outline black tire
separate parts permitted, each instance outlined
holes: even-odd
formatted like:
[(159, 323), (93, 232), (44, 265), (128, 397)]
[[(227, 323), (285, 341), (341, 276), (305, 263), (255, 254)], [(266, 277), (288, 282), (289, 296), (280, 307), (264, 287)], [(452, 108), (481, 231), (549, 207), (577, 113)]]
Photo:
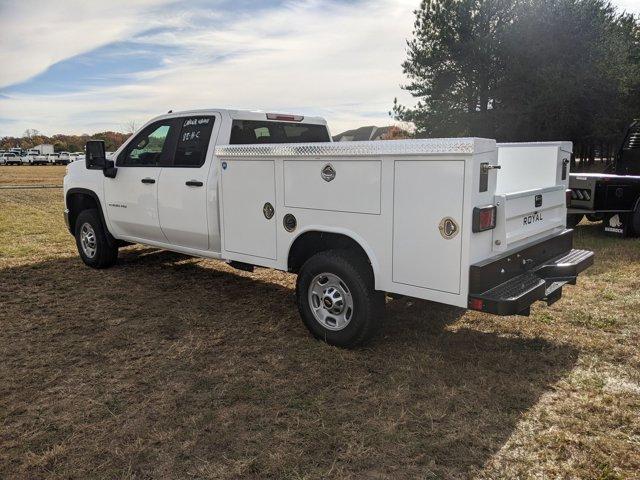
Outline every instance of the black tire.
[(583, 214), (568, 214), (567, 217), (567, 228), (575, 228), (582, 220), (584, 216)]
[[(82, 210), (75, 221), (75, 236), (77, 248), (82, 261), (87, 265), (93, 268), (100, 269), (111, 267), (116, 263), (118, 254), (118, 248), (115, 242), (111, 242), (97, 210), (94, 209)], [(82, 242), (83, 229), (85, 225), (89, 226), (87, 230), (93, 233), (93, 240), (90, 244), (96, 248), (94, 249), (87, 247), (87, 253), (83, 247)], [(89, 254), (93, 251), (93, 255)]]
[[(347, 250), (330, 250), (316, 254), (306, 261), (300, 270), (297, 280), (296, 289), (297, 305), (304, 324), (314, 337), (335, 346), (347, 348), (355, 347), (366, 343), (375, 333), (378, 328), (384, 313), (385, 301), (384, 293), (374, 289), (374, 281), (373, 272), (368, 262), (360, 256), (358, 252)], [(353, 306), (346, 326), (338, 330), (333, 330), (320, 323), (316, 318), (312, 310), (309, 297), (309, 288), (316, 278), (325, 273), (337, 276), (348, 295)], [(326, 310), (317, 297), (319, 308), (316, 310)]]

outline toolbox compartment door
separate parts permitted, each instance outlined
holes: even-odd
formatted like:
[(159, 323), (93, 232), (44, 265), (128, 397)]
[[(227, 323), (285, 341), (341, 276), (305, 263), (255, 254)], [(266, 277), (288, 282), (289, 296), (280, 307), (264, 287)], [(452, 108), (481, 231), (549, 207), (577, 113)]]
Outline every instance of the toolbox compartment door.
[[(284, 199), (286, 207), (380, 215), (381, 191), (381, 160), (358, 160), (341, 160), (333, 163), (322, 160), (284, 160)], [(329, 172), (331, 176), (325, 176), (325, 168)]]
[[(393, 282), (455, 294), (460, 294), (461, 270), (462, 224), (464, 176), (464, 161), (432, 161), (409, 160), (395, 162), (394, 183), (393, 254)], [(445, 219), (451, 219), (457, 225), (457, 231), (452, 235), (443, 234), (440, 226)]]
[(269, 259), (276, 259), (276, 221), (277, 215), (272, 215), (269, 219), (265, 213), (265, 204), (269, 203), (273, 208), (276, 204), (275, 197), (275, 166), (273, 160), (230, 160), (223, 162), (221, 176), (224, 250), (235, 253)]

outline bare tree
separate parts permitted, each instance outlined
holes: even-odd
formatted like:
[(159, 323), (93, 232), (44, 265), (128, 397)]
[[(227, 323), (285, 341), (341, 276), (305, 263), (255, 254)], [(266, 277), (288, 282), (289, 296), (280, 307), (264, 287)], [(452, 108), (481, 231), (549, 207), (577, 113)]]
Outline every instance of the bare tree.
[(40, 132), (38, 130), (34, 129), (26, 129), (24, 133), (23, 132), (23, 137), (32, 138), (40, 135)]
[(125, 133), (132, 134), (136, 132), (137, 128), (137, 124), (135, 120), (132, 120), (125, 123), (124, 128)]

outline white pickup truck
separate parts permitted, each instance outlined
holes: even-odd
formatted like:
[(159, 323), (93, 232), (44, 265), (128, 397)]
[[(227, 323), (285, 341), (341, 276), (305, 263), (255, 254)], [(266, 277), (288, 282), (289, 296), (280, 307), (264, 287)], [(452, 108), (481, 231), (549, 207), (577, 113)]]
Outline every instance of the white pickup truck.
[(215, 109), (171, 113), (154, 118), (107, 159), (102, 141), (87, 142), (85, 162), (71, 163), (64, 179), (65, 219), (84, 263), (99, 269), (116, 264), (119, 245), (131, 241), (200, 257), (221, 259), (245, 271), (261, 266), (297, 273), (297, 303), (302, 319), (312, 334), (334, 345), (349, 347), (363, 343), (373, 335), (384, 311), (385, 293), (410, 296), (500, 315), (528, 314), (532, 303), (541, 300), (551, 303), (559, 299), (564, 284), (574, 284), (579, 273), (593, 263), (593, 252), (572, 249), (572, 230), (566, 228), (566, 194), (571, 143), (509, 144), (497, 145), (493, 139), (463, 138), (332, 143), (325, 121), (320, 118)]
[(21, 160), (19, 154), (12, 152), (6, 152), (0, 154), (0, 164), (5, 165), (19, 165), (21, 164)]

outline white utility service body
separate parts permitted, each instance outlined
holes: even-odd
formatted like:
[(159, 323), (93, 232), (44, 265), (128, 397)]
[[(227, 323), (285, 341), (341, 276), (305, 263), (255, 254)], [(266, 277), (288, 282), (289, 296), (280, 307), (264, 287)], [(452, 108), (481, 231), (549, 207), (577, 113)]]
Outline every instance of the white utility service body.
[[(315, 143), (261, 143), (260, 124), (254, 129), (258, 144), (232, 144), (237, 121), (278, 122), (286, 128), (305, 124), (327, 127), (323, 119), (223, 110), (177, 112), (159, 117), (140, 129), (143, 133), (161, 122), (174, 122), (188, 139), (191, 126), (213, 118), (210, 138), (202, 165), (182, 168), (171, 164), (148, 166), (127, 166), (126, 157), (142, 134), (138, 133), (113, 154), (111, 163), (103, 153), (94, 164), (87, 144), (87, 169), (84, 162), (71, 163), (64, 181), (67, 221), (84, 262), (94, 267), (85, 247), (88, 243), (76, 220), (83, 204), (94, 205), (107, 232), (116, 240), (150, 245), (202, 257), (221, 259), (241, 268), (266, 267), (303, 273), (310, 257), (324, 249), (337, 249), (342, 263), (349, 263), (348, 251), (361, 256), (370, 267), (372, 292), (386, 292), (500, 314), (527, 314), (531, 303), (538, 300), (556, 301), (565, 283), (574, 283), (578, 273), (592, 263), (592, 252), (571, 250), (571, 230), (565, 229), (568, 165), (571, 143), (510, 144), (496, 145), (495, 140), (472, 138), (431, 139), (332, 143), (328, 140)], [(305, 320), (313, 334), (335, 344), (349, 346), (365, 337), (357, 332), (350, 337), (330, 337), (346, 330), (357, 308), (359, 294), (342, 277), (327, 267), (330, 277), (319, 276), (317, 288), (297, 293), (303, 321), (306, 301), (326, 329), (316, 329)], [(368, 267), (358, 259), (357, 267), (366, 278)], [(81, 194), (93, 196), (90, 203), (78, 198)], [(337, 287), (325, 288), (331, 278)], [(346, 302), (352, 310), (337, 307)]]
[[(470, 225), (473, 206), (493, 203), (494, 174), (488, 191), (480, 194), (473, 186), (482, 162), (497, 163), (495, 141), (471, 138), (388, 141), (340, 142), (327, 144), (250, 146), (240, 145), (219, 146), (214, 153), (223, 166), (220, 177), (222, 226), (222, 258), (286, 270), (289, 251), (296, 238), (308, 231), (324, 231), (345, 235), (355, 240), (367, 254), (373, 269), (376, 289), (463, 307), (467, 306), (469, 264), (483, 258), (491, 246), (486, 242), (472, 242)], [(278, 214), (272, 223), (260, 221), (261, 206), (266, 200), (273, 203)], [(451, 218), (458, 226), (458, 231), (451, 239), (443, 236), (439, 227), (444, 218)], [(295, 231), (287, 232), (282, 226), (284, 214), (294, 214), (298, 225)], [(335, 178), (328, 182), (320, 175), (327, 164), (335, 170)]]

